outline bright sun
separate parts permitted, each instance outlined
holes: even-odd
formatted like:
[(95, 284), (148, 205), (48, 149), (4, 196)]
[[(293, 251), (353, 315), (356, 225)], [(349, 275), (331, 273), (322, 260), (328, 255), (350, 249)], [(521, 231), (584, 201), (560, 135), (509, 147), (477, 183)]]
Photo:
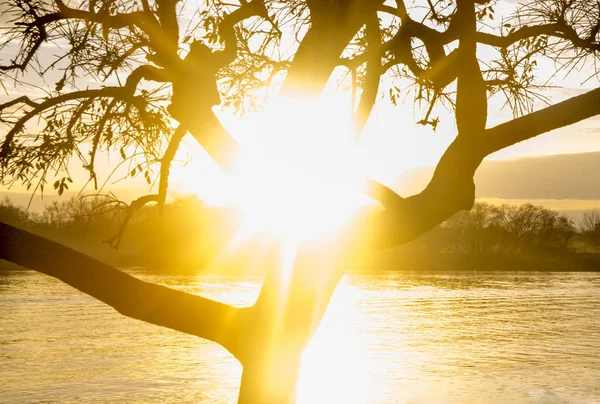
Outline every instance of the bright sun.
[(332, 233), (369, 201), (365, 191), (365, 178), (349, 118), (342, 111), (330, 108), (332, 103), (296, 100), (289, 100), (263, 113), (251, 122), (251, 134), (240, 140), (241, 150), (231, 181), (229, 203), (241, 211), (245, 219), (237, 239), (244, 239), (259, 233), (277, 234), (285, 244), (296, 243), (306, 240), (317, 240)]

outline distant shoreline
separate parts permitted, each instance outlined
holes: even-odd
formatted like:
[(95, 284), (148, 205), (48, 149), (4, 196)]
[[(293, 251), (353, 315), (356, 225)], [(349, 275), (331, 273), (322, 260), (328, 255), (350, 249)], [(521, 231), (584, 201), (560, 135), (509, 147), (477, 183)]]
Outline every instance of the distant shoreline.
[(433, 272), (452, 271), (508, 271), (531, 272), (600, 272), (600, 253), (577, 253), (573, 252), (545, 253), (495, 254), (497, 253), (477, 254), (426, 252), (400, 252), (392, 253), (388, 252), (379, 255), (368, 260), (353, 272), (408, 271), (429, 271)]
[[(441, 272), (600, 272), (600, 253), (577, 253), (565, 252), (558, 254), (537, 255), (531, 254), (481, 254), (477, 255), (456, 253), (402, 252), (384, 252), (368, 259), (353, 269), (348, 270), (348, 274), (374, 274), (388, 272), (420, 272), (424, 273)], [(126, 260), (130, 262), (120, 262), (117, 266), (122, 269), (142, 269), (163, 274), (195, 274), (221, 276), (261, 276), (257, 273), (245, 273), (241, 271), (222, 271), (206, 269), (200, 269), (202, 265), (195, 266), (191, 265), (175, 268), (157, 267), (142, 263), (136, 263), (131, 260)], [(24, 268), (0, 260), (0, 270), (19, 270)]]

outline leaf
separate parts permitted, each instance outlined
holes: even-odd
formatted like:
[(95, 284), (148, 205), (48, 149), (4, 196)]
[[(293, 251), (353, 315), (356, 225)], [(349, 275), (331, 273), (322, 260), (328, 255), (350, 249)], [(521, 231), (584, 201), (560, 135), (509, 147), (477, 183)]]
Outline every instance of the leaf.
[(120, 150), (120, 154), (123, 160), (127, 159), (126, 158), (126, 155), (123, 147), (121, 147)]
[(56, 83), (55, 90), (58, 92), (60, 92), (64, 87), (66, 80), (66, 76), (64, 76)]

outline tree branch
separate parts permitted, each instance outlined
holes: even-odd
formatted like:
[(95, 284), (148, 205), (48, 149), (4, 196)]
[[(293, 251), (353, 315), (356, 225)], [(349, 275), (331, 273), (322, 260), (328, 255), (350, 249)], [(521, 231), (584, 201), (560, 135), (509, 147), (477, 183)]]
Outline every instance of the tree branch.
[(187, 132), (186, 126), (180, 125), (174, 132), (165, 152), (160, 162), (161, 166), (160, 171), (160, 176), (158, 192), (158, 201), (159, 207), (162, 211), (166, 200), (170, 170), (170, 166), (175, 156), (181, 142)]
[[(36, 27), (38, 32), (37, 37), (33, 40), (33, 44), (26, 54), (21, 62), (12, 61), (12, 65), (0, 65), (0, 71), (8, 71), (16, 69), (24, 71), (42, 44), (46, 41), (48, 37), (47, 32), (44, 25), (40, 25), (38, 26), (32, 25), (31, 28)], [(30, 12), (37, 17), (34, 9)]]
[(98, 122), (97, 130), (95, 134), (92, 139), (92, 147), (90, 151), (90, 159), (88, 164), (83, 167), (90, 172), (90, 178), (94, 183), (94, 189), (97, 190), (98, 189), (97, 182), (97, 176), (95, 170), (95, 162), (96, 156), (100, 142), (101, 137), (108, 121), (113, 115), (112, 111), (117, 103), (117, 99), (113, 99), (107, 106), (106, 110)]
[(135, 98), (128, 87), (103, 87), (105, 88), (83, 90), (59, 95), (37, 104), (32, 110), (28, 112), (14, 124), (10, 131), (7, 133), (0, 149), (0, 161), (5, 161), (9, 155), (15, 135), (20, 132), (28, 121), (40, 113), (47, 109), (67, 101), (84, 98), (99, 98), (104, 97), (124, 99), (135, 105), (137, 104)]
[(97, 13), (69, 7), (64, 4), (62, 0), (54, 0), (59, 10), (59, 12), (46, 15), (40, 18), (36, 25), (46, 24), (50, 22), (57, 21), (63, 19), (78, 19), (98, 23), (112, 29), (119, 29), (131, 26), (136, 26), (141, 29), (150, 36), (156, 35), (160, 27), (155, 19), (150, 14), (145, 11), (138, 11), (130, 13), (119, 13), (111, 15), (107, 13)]
[(369, 55), (366, 68), (366, 76), (359, 104), (355, 113), (355, 129), (357, 134), (360, 134), (367, 122), (373, 108), (377, 97), (382, 72), (381, 69), (381, 58), (382, 50), (381, 37), (379, 23), (376, 11), (366, 23), (366, 30), (367, 44), (368, 48), (367, 53)]
[[(124, 233), (133, 215), (136, 211), (140, 209), (147, 204), (154, 202), (159, 203), (160, 199), (159, 195), (153, 194), (149, 194), (138, 198), (131, 202), (126, 208), (126, 213), (125, 217), (119, 226), (117, 234), (106, 240), (104, 242), (108, 244), (113, 250), (118, 250)], [(118, 204), (126, 204), (121, 201), (117, 201)]]
[(164, 48), (167, 58), (176, 58), (179, 40), (179, 26), (177, 18), (177, 12), (176, 8), (177, 2), (176, 0), (157, 0), (156, 3), (158, 7), (157, 14), (160, 24), (160, 30), (159, 32), (162, 37), (161, 40), (164, 45)]
[(5, 103), (1, 104), (0, 105), (0, 114), (4, 110), (11, 107), (12, 106), (21, 103), (25, 104), (33, 108), (39, 107), (39, 103), (33, 101), (27, 96), (21, 96)]
[(367, 19), (384, 1), (339, 1), (329, 2), (325, 8), (317, 1), (311, 11), (311, 25), (300, 44), (289, 69), (280, 94), (294, 95), (303, 94), (312, 96), (320, 94), (327, 82), (334, 68), (339, 65), (339, 58), (343, 51), (359, 29), (365, 24)]
[(458, 69), (456, 104), (456, 120), (459, 136), (473, 136), (480, 135), (485, 128), (488, 114), (486, 85), (482, 75), (477, 56), (477, 43), (475, 39), (477, 21), (475, 11), (475, 5), (473, 0), (457, 0), (457, 10), (451, 19), (449, 31), (452, 26), (459, 26), (459, 42), (458, 55), (460, 62)]
[(375, 190), (375, 198), (382, 201), (387, 210), (371, 217), (361, 238), (364, 242), (357, 247), (368, 253), (409, 242), (423, 234), (461, 210), (471, 209), (475, 196), (475, 188), (473, 182), (474, 173), (484, 158), (492, 153), (512, 145), (558, 128), (563, 127), (600, 114), (600, 87), (582, 95), (567, 100), (533, 113), (486, 130), (479, 137), (457, 137), (441, 158), (430, 182), (422, 192), (407, 198), (401, 198), (383, 186)]
[(226, 171), (230, 171), (233, 167), (233, 164), (239, 151), (239, 147), (236, 141), (227, 131), (220, 122), (211, 109), (207, 108), (206, 111), (201, 111), (192, 117), (183, 120), (181, 124), (188, 128), (188, 130), (196, 140), (217, 164)]
[(502, 149), (552, 130), (567, 126), (600, 114), (600, 87), (584, 94), (569, 99), (543, 109), (486, 130), (484, 134), (485, 141), (482, 152), (485, 156)]
[(162, 286), (145, 282), (60, 244), (0, 222), (0, 238), (3, 244), (0, 250), (0, 258), (54, 277), (112, 307), (123, 315), (213, 341), (222, 345), (227, 349), (231, 348), (236, 337), (234, 330), (239, 309), (219, 302)]
[(234, 30), (234, 26), (240, 22), (253, 16), (268, 18), (267, 10), (264, 3), (264, 0), (254, 0), (248, 3), (243, 3), (239, 8), (224, 16), (218, 27), (219, 35), (225, 46), (224, 50), (219, 52), (220, 58), (219, 65), (224, 66), (233, 62), (237, 56), (237, 41)]
[(480, 43), (500, 48), (506, 48), (519, 41), (528, 38), (543, 35), (552, 35), (558, 32), (559, 23), (552, 23), (550, 24), (536, 25), (523, 27), (505, 36), (499, 36), (482, 32), (476, 32), (475, 36), (475, 40)]

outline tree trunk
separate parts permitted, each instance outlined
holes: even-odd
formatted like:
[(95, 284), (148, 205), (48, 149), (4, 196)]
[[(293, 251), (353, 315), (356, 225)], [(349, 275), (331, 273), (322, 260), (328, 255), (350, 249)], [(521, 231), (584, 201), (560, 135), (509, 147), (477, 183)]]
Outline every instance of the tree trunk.
[(293, 267), (283, 271), (279, 270), (269, 274), (253, 307), (249, 309), (240, 320), (238, 334), (244, 336), (237, 341), (243, 345), (234, 348), (244, 369), (240, 387), (239, 403), (248, 404), (261, 403), (286, 404), (294, 401), (296, 386), (304, 350), (320, 324), (338, 282), (347, 266), (346, 256), (352, 255), (338, 239), (311, 244), (305, 244), (299, 247)]
[(295, 402), (296, 386), (300, 368), (300, 361), (298, 356), (279, 353), (266, 360), (259, 360), (255, 363), (249, 363), (244, 366), (240, 387), (238, 400), (238, 404), (260, 404), (264, 403), (275, 404), (286, 404)]

